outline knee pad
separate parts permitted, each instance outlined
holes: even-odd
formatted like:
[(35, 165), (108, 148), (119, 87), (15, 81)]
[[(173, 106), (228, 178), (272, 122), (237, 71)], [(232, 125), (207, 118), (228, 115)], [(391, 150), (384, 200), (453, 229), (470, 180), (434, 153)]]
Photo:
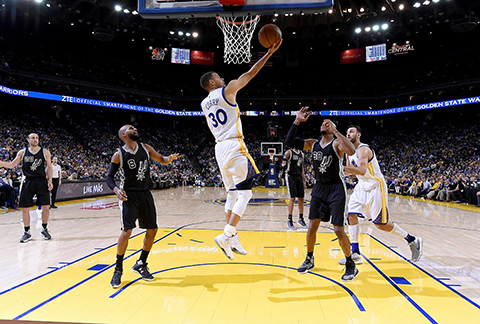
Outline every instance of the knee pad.
[(239, 190), (238, 192), (238, 196), (237, 200), (234, 205), (232, 212), (240, 217), (242, 217), (248, 204), (248, 203), (252, 196), (252, 191), (250, 190)]
[(226, 213), (231, 210), (232, 210), (235, 203), (237, 199), (238, 195), (238, 191), (236, 190), (229, 190), (227, 193), (227, 197), (225, 205), (225, 211)]

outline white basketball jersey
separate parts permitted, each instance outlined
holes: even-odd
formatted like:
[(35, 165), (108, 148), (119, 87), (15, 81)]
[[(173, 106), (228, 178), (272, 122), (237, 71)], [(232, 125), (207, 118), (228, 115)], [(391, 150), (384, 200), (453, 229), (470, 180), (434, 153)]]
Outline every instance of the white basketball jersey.
[(220, 142), (226, 139), (235, 138), (243, 138), (243, 132), (240, 117), (240, 112), (237, 104), (233, 105), (227, 101), (224, 95), (224, 88), (217, 88), (219, 89), (212, 90), (206, 98), (201, 102), (201, 107), (207, 120), (208, 125), (217, 142)]
[[(357, 186), (361, 189), (368, 191), (372, 189), (381, 184), (381, 182), (385, 183), (384, 177), (380, 169), (379, 164), (374, 151), (372, 150), (373, 155), (372, 159), (368, 161), (367, 168), (367, 172), (363, 175), (356, 175), (358, 182)], [(367, 144), (360, 143), (354, 155), (348, 157), (351, 164), (356, 167), (359, 165), (357, 152), (359, 148), (367, 146), (368, 148)]]

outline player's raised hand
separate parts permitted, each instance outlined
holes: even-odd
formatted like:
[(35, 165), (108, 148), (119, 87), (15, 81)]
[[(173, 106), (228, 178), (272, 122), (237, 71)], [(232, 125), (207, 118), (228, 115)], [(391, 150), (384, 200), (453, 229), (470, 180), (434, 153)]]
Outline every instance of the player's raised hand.
[(306, 122), (308, 119), (311, 113), (312, 112), (308, 111), (309, 107), (307, 106), (303, 107), (302, 107), (299, 112), (298, 112), (295, 120), (295, 124), (297, 124), (301, 122)]
[(170, 163), (174, 160), (179, 158), (180, 156), (181, 158), (181, 154), (177, 153), (169, 155), (168, 162), (169, 163)]
[(268, 50), (268, 54), (272, 54), (276, 51), (277, 51), (281, 44), (282, 44), (283, 40), (284, 39), (279, 39), (281, 40), (277, 43), (274, 43)]

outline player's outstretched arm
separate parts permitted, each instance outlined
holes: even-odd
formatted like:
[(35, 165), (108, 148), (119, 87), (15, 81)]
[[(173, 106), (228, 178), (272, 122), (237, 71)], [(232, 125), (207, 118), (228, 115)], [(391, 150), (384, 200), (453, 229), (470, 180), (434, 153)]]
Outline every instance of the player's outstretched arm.
[(181, 155), (177, 153), (169, 155), (170, 156), (164, 156), (160, 154), (156, 151), (150, 145), (146, 144), (144, 144), (145, 148), (147, 149), (149, 153), (151, 158), (156, 161), (164, 165), (166, 165), (170, 163), (174, 160), (180, 157)]
[(352, 142), (339, 132), (338, 131), (335, 125), (331, 120), (327, 119), (323, 122), (326, 122), (326, 131), (335, 135), (336, 139), (335, 147), (337, 151), (340, 156), (343, 156), (343, 152), (344, 153), (350, 156), (354, 154), (355, 152), (355, 147)]
[(0, 167), (3, 167), (8, 169), (12, 169), (17, 165), (19, 164), (21, 160), (24, 153), (25, 149), (21, 149), (17, 154), (14, 160), (10, 162), (0, 161)]
[(241, 89), (246, 86), (251, 79), (260, 71), (268, 60), (273, 54), (280, 46), (282, 42), (282, 39), (278, 44), (274, 44), (262, 58), (255, 63), (249, 71), (243, 74), (237, 79), (230, 81), (225, 88), (224, 93), (228, 101), (234, 103), (236, 102), (236, 93)]
[(286, 145), (300, 150), (311, 150), (312, 146), (316, 139), (308, 139), (304, 140), (296, 137), (296, 133), (298, 128), (298, 125), (302, 122), (306, 122), (311, 114), (308, 110), (309, 106), (305, 107), (302, 107), (298, 113), (295, 120), (290, 129), (287, 135), (285, 142)]

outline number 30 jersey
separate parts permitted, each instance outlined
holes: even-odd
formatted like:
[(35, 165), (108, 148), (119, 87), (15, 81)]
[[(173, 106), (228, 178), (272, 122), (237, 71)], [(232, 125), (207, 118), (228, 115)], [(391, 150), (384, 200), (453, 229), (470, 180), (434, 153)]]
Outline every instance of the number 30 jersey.
[(243, 138), (243, 132), (240, 117), (240, 112), (237, 104), (229, 103), (225, 97), (224, 92), (224, 88), (217, 88), (219, 89), (212, 90), (206, 98), (201, 102), (201, 107), (207, 120), (208, 125), (217, 143), (227, 139), (236, 138)]

